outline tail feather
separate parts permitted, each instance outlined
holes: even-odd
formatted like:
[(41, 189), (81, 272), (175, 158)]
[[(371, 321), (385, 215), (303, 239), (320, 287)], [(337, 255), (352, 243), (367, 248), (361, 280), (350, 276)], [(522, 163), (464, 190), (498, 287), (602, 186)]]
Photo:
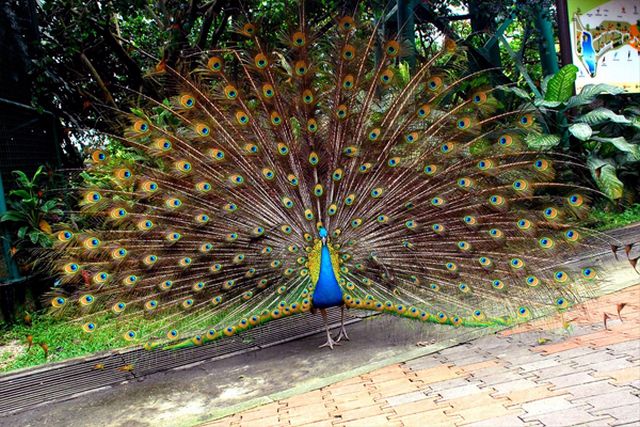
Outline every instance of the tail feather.
[(442, 50), (412, 72), (399, 59), (407, 47), (394, 38), (378, 46), (378, 28), (347, 17), (337, 19), (335, 28), (322, 35), (307, 26), (302, 6), (300, 24), (283, 35), (284, 49), (278, 50), (261, 42), (258, 24), (244, 24), (236, 30), (248, 39), (247, 49), (232, 48), (212, 52), (188, 75), (166, 65), (157, 77), (174, 96), (161, 103), (140, 95), (144, 107), (125, 114), (123, 135), (106, 135), (137, 153), (133, 159), (111, 158), (102, 150), (93, 153), (77, 215), (88, 225), (79, 229), (60, 223), (56, 256), (63, 284), (51, 297), (55, 312), (72, 318), (88, 333), (110, 326), (123, 341), (195, 346), (271, 320), (309, 310), (320, 264), (318, 227), (326, 227), (335, 271), (348, 307), (380, 311), (455, 326), (501, 326), (554, 310), (562, 310), (589, 292), (585, 283), (598, 277), (592, 267), (574, 273), (557, 266), (554, 258), (579, 251), (588, 232), (579, 226), (588, 202), (590, 189), (555, 181), (556, 171), (581, 166), (566, 155), (531, 151), (525, 139), (541, 131), (532, 105), (508, 111), (482, 71), (460, 75), (459, 66), (466, 52), (447, 39)]

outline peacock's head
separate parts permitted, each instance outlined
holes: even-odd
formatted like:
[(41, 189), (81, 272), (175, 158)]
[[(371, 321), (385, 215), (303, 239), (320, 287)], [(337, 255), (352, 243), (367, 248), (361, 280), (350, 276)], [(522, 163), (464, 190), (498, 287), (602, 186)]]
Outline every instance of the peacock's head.
[(328, 236), (328, 232), (323, 226), (319, 227), (318, 232), (323, 244), (326, 244), (327, 236)]

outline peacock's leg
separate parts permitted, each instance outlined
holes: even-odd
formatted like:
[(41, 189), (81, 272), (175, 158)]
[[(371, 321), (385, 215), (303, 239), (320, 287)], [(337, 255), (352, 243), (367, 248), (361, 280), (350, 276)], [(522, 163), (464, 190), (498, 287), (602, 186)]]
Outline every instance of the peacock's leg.
[(329, 329), (328, 324), (326, 309), (320, 309), (320, 312), (322, 316), (324, 323), (326, 331), (327, 337), (327, 342), (319, 346), (319, 348), (325, 347), (327, 346), (331, 349), (333, 350), (333, 346), (336, 345), (340, 345), (338, 342), (333, 340), (330, 333)]
[(350, 338), (348, 337), (344, 323), (344, 313), (345, 313), (344, 309), (344, 305), (342, 305), (341, 308), (341, 327), (340, 332), (335, 342), (337, 343), (342, 339), (344, 338), (345, 340), (350, 341)]

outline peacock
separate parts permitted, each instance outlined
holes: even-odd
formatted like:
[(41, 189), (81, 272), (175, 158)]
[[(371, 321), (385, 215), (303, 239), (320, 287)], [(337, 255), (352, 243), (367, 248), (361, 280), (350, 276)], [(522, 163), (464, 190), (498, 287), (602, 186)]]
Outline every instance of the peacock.
[[(122, 130), (104, 136), (136, 153), (135, 157), (111, 156), (108, 147), (91, 152), (71, 220), (56, 225), (53, 264), (60, 279), (50, 295), (53, 314), (65, 318), (88, 336), (102, 329), (113, 331), (113, 339), (150, 348), (175, 348), (205, 344), (283, 317), (319, 311), (325, 322), (327, 348), (349, 339), (344, 322), (346, 308), (390, 314), (456, 328), (505, 326), (569, 307), (595, 285), (596, 267), (571, 270), (557, 262), (584, 247), (587, 231), (580, 225), (588, 208), (590, 189), (556, 179), (560, 172), (584, 167), (569, 155), (529, 149), (527, 140), (542, 134), (540, 115), (533, 105), (508, 106), (508, 87), (493, 85), (488, 71), (463, 72), (467, 51), (454, 40), (444, 38), (437, 53), (411, 68), (403, 60), (413, 48), (395, 36), (385, 39), (377, 24), (353, 14), (332, 17), (330, 25), (314, 29), (306, 22), (302, 3), (298, 23), (281, 30), (279, 47), (262, 42), (260, 23), (247, 22), (234, 29), (246, 40), (233, 47), (188, 55), (190, 69), (179, 69), (161, 63), (151, 74), (171, 96), (161, 101), (136, 93), (136, 105), (117, 111)], [(341, 310), (342, 323), (336, 338), (328, 328), (327, 310)]]

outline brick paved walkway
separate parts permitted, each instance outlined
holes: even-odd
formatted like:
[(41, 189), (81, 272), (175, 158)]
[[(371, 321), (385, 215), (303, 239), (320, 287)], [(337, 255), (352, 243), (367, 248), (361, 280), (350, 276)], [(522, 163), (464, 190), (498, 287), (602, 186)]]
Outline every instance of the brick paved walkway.
[[(591, 425), (595, 426), (640, 425), (640, 284), (631, 288), (605, 296), (574, 309), (560, 317), (535, 322), (497, 335), (489, 336), (405, 363), (393, 365), (316, 390), (239, 413), (207, 424), (202, 427), (235, 426), (303, 426), (307, 427), (356, 426), (501, 426), (538, 426)], [(616, 305), (622, 302), (629, 304), (622, 310), (623, 322), (617, 319)], [(609, 330), (605, 330), (602, 322), (603, 312), (610, 313)]]

